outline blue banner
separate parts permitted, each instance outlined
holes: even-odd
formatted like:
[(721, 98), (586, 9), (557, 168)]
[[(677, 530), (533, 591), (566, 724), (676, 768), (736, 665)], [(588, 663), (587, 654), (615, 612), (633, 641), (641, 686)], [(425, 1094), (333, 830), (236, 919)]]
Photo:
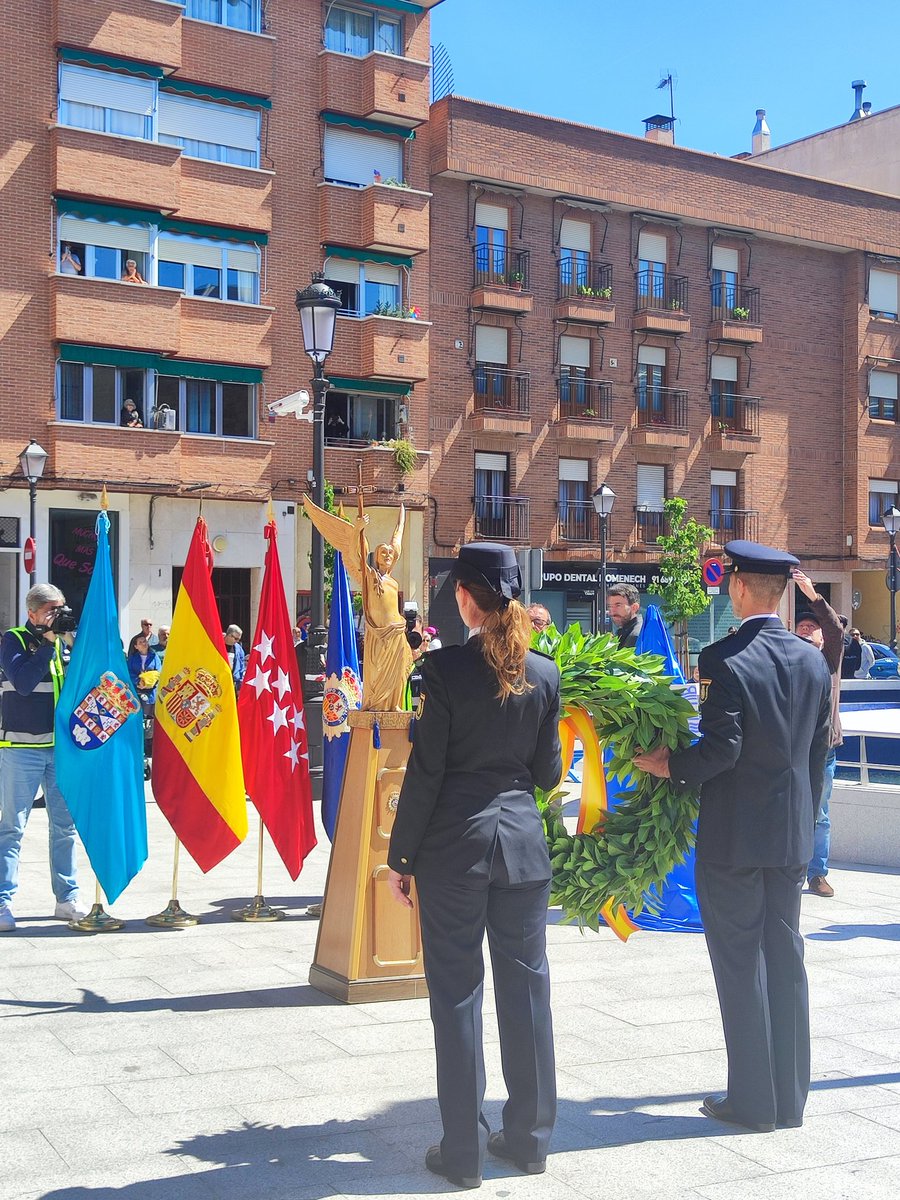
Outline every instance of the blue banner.
[(109, 901), (114, 902), (142, 867), (148, 854), (143, 768), (143, 725), (140, 704), (131, 684), (119, 630), (110, 559), (108, 516), (104, 510), (97, 517), (97, 551), (87, 596), (55, 716), (55, 758), (58, 783), (99, 883)]
[(329, 839), (333, 840), (350, 734), (348, 719), (350, 710), (361, 708), (362, 692), (354, 619), (349, 585), (341, 554), (335, 552), (323, 702), (323, 733), (324, 739), (323, 762), (322, 821)]

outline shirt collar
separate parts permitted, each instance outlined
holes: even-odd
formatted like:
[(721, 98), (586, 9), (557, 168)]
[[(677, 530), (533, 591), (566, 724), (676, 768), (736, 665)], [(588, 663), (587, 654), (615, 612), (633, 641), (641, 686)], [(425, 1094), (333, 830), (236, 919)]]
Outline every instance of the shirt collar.
[(780, 620), (778, 613), (773, 613), (768, 613), (754, 614), (744, 618), (741, 622), (741, 626), (750, 621), (773, 619)]

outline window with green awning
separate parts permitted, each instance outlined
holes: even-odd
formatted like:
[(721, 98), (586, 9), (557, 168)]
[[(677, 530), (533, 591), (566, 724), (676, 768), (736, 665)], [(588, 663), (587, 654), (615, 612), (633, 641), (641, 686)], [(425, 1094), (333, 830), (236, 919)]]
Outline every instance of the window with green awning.
[(217, 364), (170, 358), (152, 353), (137, 352), (83, 344), (61, 343), (59, 349), (60, 361), (153, 370), (161, 375), (177, 377), (249, 384), (260, 384), (263, 378), (261, 369), (222, 364)]
[(162, 80), (165, 74), (163, 68), (157, 65), (138, 62), (118, 56), (91, 50), (62, 46), (57, 51), (59, 61), (92, 67), (96, 67), (155, 80)]
[(378, 251), (324, 244), (323, 251), (326, 258), (330, 257), (361, 262), (370, 262), (412, 269), (414, 258), (384, 251)]
[(160, 84), (160, 91), (182, 94), (196, 98), (237, 105), (268, 110), (272, 109), (272, 101), (268, 97), (245, 92), (202, 84), (178, 78), (167, 77)]

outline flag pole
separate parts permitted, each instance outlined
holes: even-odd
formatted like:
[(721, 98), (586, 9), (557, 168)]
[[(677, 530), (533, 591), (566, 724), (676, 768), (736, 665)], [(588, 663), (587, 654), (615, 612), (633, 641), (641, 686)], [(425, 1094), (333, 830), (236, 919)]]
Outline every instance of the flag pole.
[(125, 922), (105, 912), (102, 900), (102, 893), (99, 879), (96, 879), (95, 901), (90, 912), (82, 918), (68, 922), (69, 929), (89, 933), (99, 933), (116, 931), (124, 927)]
[(169, 903), (163, 911), (145, 918), (145, 924), (166, 928), (185, 928), (199, 924), (201, 917), (189, 914), (181, 906), (177, 898), (180, 842), (176, 836), (175, 843), (173, 871), (172, 896)]
[(262, 893), (264, 828), (262, 816), (259, 820), (257, 892), (251, 903), (240, 909), (233, 910), (231, 915), (233, 920), (249, 922), (271, 922), (283, 919), (286, 915), (285, 911), (270, 906)]

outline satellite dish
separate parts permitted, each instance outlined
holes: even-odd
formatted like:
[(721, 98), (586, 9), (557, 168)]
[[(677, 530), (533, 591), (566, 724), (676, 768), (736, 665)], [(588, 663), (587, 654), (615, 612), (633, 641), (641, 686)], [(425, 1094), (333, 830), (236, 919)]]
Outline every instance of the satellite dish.
[(861, 606), (862, 602), (862, 593), (858, 590), (852, 591), (851, 606), (854, 611), (858, 610)]

